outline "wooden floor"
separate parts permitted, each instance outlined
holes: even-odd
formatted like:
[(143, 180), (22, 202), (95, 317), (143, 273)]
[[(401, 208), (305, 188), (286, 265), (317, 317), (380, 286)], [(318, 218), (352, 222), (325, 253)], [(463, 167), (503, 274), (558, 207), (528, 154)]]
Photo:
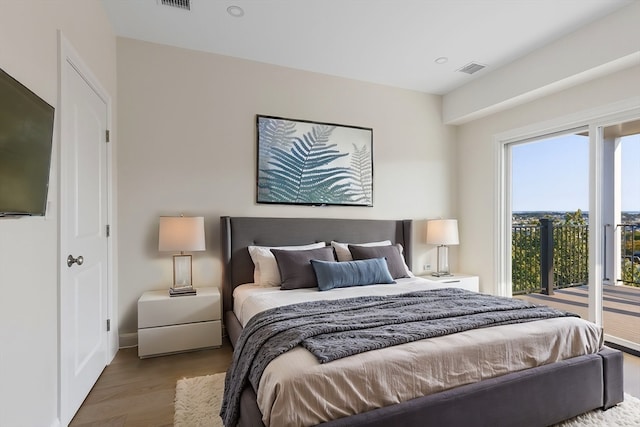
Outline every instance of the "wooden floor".
[[(141, 427), (160, 427), (173, 425), (175, 386), (178, 379), (211, 374), (225, 371), (231, 362), (232, 354), (231, 346), (226, 342), (221, 349), (207, 350), (140, 360), (137, 356), (137, 348), (121, 349), (111, 364), (107, 367), (72, 421), (70, 425), (77, 427), (118, 427), (122, 426)], [(624, 365), (624, 382), (625, 392), (640, 398), (640, 358), (625, 354)]]
[(174, 355), (143, 359), (138, 359), (137, 348), (120, 349), (112, 363), (104, 371), (69, 426), (82, 427), (118, 427), (123, 426), (150, 427), (173, 426), (175, 387), (178, 379), (206, 375), (226, 371), (231, 362), (232, 354), (231, 345), (226, 341), (222, 348), (198, 351)]
[[(606, 285), (603, 289), (603, 323), (606, 334), (621, 338), (634, 343), (640, 344), (640, 288), (628, 286), (618, 286)], [(583, 286), (555, 291), (554, 295), (530, 294), (517, 297), (536, 303), (540, 303), (577, 314), (584, 318), (588, 318), (588, 288)]]

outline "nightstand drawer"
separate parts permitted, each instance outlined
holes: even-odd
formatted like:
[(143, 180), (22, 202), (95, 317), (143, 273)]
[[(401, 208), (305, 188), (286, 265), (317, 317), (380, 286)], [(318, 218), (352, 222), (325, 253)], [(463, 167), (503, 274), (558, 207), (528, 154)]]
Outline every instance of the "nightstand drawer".
[(220, 320), (212, 321), (142, 329), (138, 329), (138, 353), (139, 357), (152, 356), (211, 347), (218, 347), (222, 345), (221, 324)]
[(453, 277), (448, 279), (443, 279), (441, 278), (438, 282), (445, 287), (452, 287), (464, 289), (476, 292), (480, 292), (479, 291), (478, 277)]
[(450, 276), (437, 277), (429, 275), (421, 275), (421, 277), (428, 280), (433, 284), (434, 288), (444, 288), (449, 287), (465, 289), (470, 291), (479, 292), (479, 277), (470, 275), (458, 274), (454, 274)]
[(147, 328), (151, 327), (183, 324), (215, 320), (221, 320), (220, 299), (218, 288), (197, 288), (197, 295), (187, 296), (169, 297), (167, 290), (145, 292), (138, 302), (138, 328)]

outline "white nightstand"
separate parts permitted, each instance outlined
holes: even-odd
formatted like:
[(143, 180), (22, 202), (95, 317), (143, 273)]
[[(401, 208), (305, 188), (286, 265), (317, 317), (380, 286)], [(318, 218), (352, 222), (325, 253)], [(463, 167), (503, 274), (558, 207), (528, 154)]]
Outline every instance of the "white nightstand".
[(167, 290), (145, 292), (138, 300), (138, 353), (141, 358), (204, 348), (222, 346), (220, 294), (218, 288), (197, 288), (197, 295), (170, 297)]
[(479, 277), (477, 276), (454, 273), (453, 275), (449, 276), (438, 277), (427, 274), (421, 275), (419, 276), (423, 278), (432, 281), (436, 288), (440, 288), (451, 287), (460, 288), (476, 292), (479, 292)]

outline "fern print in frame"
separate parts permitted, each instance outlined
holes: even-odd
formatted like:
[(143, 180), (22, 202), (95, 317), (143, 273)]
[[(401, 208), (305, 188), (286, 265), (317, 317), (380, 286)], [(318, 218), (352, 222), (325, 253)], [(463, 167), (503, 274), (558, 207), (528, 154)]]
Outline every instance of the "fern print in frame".
[(257, 115), (257, 203), (322, 205), (373, 206), (373, 178), (372, 129), (368, 128)]

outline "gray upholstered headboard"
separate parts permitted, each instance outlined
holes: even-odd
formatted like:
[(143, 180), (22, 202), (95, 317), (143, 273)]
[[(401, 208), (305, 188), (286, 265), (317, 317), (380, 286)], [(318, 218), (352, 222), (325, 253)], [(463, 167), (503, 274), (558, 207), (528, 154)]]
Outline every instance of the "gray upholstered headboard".
[(328, 243), (333, 240), (342, 242), (357, 243), (386, 240), (403, 245), (407, 264), (411, 267), (411, 250), (412, 220), (370, 220), (348, 219), (305, 218), (228, 217), (224, 215), (221, 219), (222, 259), (224, 271), (222, 288), (223, 298), (223, 308), (225, 312), (233, 309), (232, 294), (235, 287), (241, 284), (253, 282), (253, 274), (254, 266), (246, 246), (254, 245), (267, 246), (300, 245), (323, 241)]

